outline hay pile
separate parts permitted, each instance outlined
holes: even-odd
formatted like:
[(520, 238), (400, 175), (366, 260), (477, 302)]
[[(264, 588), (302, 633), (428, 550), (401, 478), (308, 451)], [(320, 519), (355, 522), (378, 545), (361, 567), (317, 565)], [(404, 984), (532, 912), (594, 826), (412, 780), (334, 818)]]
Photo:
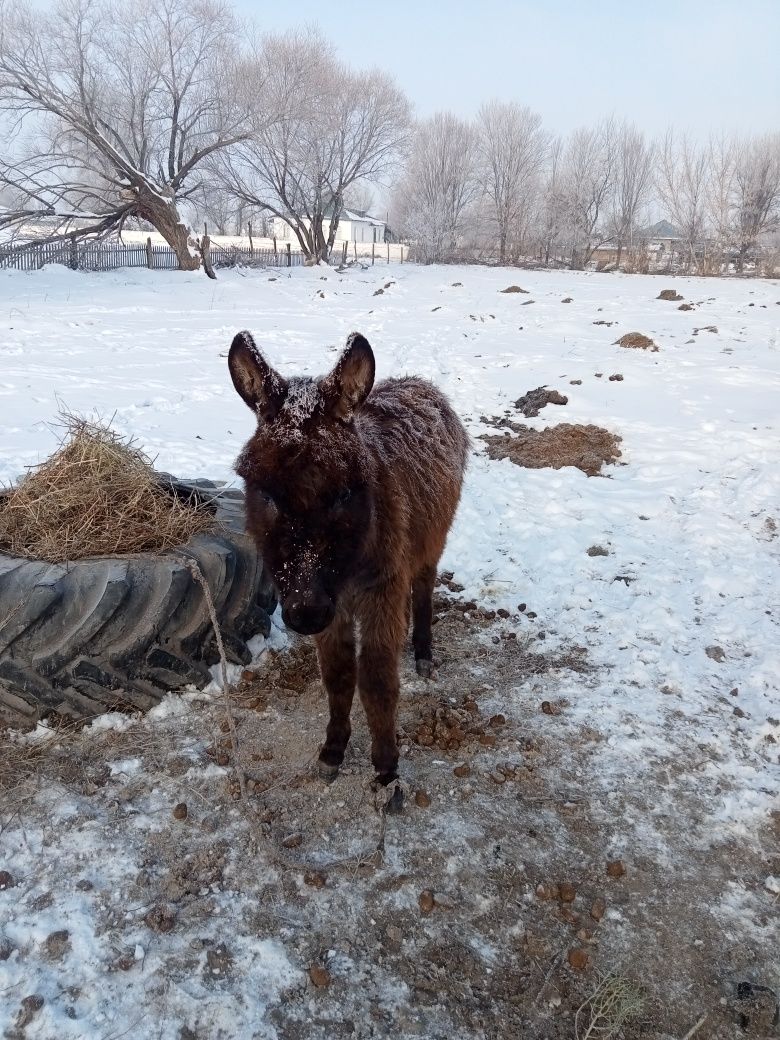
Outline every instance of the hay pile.
[(65, 414), (60, 418), (64, 431), (60, 446), (48, 460), (31, 470), (18, 485), (0, 495), (0, 553), (51, 562), (72, 561), (88, 557), (121, 554), (158, 553), (187, 542), (194, 535), (214, 525), (213, 513), (208, 507), (182, 502), (160, 485), (149, 458), (130, 441), (111, 429), (110, 425)]

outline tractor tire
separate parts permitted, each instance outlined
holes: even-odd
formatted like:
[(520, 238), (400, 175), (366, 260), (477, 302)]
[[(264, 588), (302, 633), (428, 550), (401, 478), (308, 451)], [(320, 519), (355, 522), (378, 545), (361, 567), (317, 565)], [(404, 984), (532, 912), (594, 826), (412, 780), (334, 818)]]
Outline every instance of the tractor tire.
[(203, 502), (215, 512), (216, 526), (177, 549), (158, 555), (100, 557), (55, 564), (0, 554), (0, 715), (13, 725), (32, 725), (51, 713), (83, 720), (110, 710), (148, 710), (167, 693), (191, 685), (202, 687), (212, 679), (208, 667), (218, 661), (215, 636), (202, 589), (187, 566), (189, 560), (196, 561), (209, 586), (229, 662), (246, 665), (252, 658), (245, 641), (258, 634), (268, 635), (277, 597), (250, 537), (244, 531), (243, 494), (209, 481), (180, 481), (160, 473), (161, 484), (176, 497)]

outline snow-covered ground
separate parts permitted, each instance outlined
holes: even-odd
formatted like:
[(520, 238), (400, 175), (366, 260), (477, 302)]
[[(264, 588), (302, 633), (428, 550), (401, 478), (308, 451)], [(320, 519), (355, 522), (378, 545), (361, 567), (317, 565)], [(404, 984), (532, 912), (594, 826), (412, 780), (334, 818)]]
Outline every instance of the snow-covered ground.
[[(612, 814), (608, 851), (617, 857), (640, 843), (659, 871), (675, 869), (675, 855), (663, 822), (682, 812), (687, 849), (738, 847), (761, 855), (780, 780), (780, 283), (395, 265), (363, 269), (224, 272), (216, 283), (196, 275), (137, 271), (91, 276), (54, 268), (30, 275), (0, 271), (0, 479), (10, 481), (53, 450), (57, 407), (110, 417), (173, 474), (232, 480), (232, 464), (254, 421), (230, 384), (225, 355), (235, 331), (248, 327), (271, 362), (284, 373), (325, 371), (353, 328), (367, 335), (377, 355), (378, 376), (412, 373), (432, 378), (447, 392), (475, 439), (462, 505), (442, 565), (481, 607), (516, 611), (520, 600), (532, 604), (536, 619), (521, 619), (527, 635), (543, 631), (545, 653), (577, 645), (586, 648), (591, 675), (561, 671), (547, 693), (565, 701), (568, 726), (595, 727), (601, 735), (587, 771), (576, 777), (587, 797), (608, 808), (617, 790), (637, 793), (633, 808)], [(0, 963), (0, 1029), (12, 1027), (22, 996), (42, 992), (47, 1000), (24, 1036), (117, 1037), (121, 1035), (177, 1037), (170, 1022), (147, 1032), (131, 1026), (149, 978), (122, 974), (110, 987), (110, 1008), (95, 997), (86, 1020), (59, 1018), (46, 958), (27, 962), (24, 954), (58, 927), (67, 927), (88, 986), (99, 954), (80, 893), (54, 900), (43, 915), (27, 914), (16, 897), (0, 891), (0, 920), (15, 951)], [(622, 459), (594, 479), (573, 468), (533, 470), (486, 458), (478, 435), (495, 432), (481, 420), (505, 415), (539, 429), (562, 422), (597, 424), (621, 436)], [(122, 884), (122, 834), (109, 843), (86, 830), (46, 848), (42, 829), (19, 827), (17, 821), (0, 834), (0, 866), (32, 887), (49, 856), (118, 856), (94, 868), (108, 888)], [(204, 1032), (202, 1036), (275, 1036), (261, 1013), (301, 971), (272, 942), (240, 949), (249, 994), (261, 979), (265, 994), (234, 1033)], [(745, 880), (736, 869), (729, 885), (711, 893), (711, 913), (729, 930), (741, 925), (773, 942), (771, 889)], [(512, 406), (517, 397), (542, 384), (564, 393), (569, 401), (526, 421)], [(527, 699), (527, 687), (506, 684), (493, 692), (493, 709), (511, 717)], [(614, 340), (632, 330), (652, 336), (659, 351), (621, 349)], [(691, 312), (655, 297), (669, 284), (696, 306)], [(706, 818), (680, 809), (683, 792), (691, 792)], [(763, 975), (767, 985), (780, 986), (776, 956)], [(64, 829), (71, 810), (67, 800), (55, 809)], [(528, 293), (502, 294), (514, 282)], [(608, 554), (587, 555), (595, 544)]]

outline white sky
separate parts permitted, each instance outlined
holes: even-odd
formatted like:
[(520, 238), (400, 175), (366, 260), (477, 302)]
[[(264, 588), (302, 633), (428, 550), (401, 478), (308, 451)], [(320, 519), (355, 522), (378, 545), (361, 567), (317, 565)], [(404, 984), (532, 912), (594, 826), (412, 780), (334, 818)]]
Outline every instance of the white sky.
[(780, 129), (780, 0), (653, 0), (649, 3), (632, 0), (444, 0), (385, 0), (384, 4), (362, 0), (298, 0), (286, 5), (237, 0), (237, 10), (270, 31), (316, 22), (335, 43), (342, 58), (357, 66), (377, 65), (393, 73), (423, 116), (443, 108), (471, 116), (483, 101), (496, 97), (526, 103), (541, 114), (548, 129), (561, 133), (610, 113), (629, 118), (653, 135), (671, 124), (704, 137), (711, 131), (761, 132)]

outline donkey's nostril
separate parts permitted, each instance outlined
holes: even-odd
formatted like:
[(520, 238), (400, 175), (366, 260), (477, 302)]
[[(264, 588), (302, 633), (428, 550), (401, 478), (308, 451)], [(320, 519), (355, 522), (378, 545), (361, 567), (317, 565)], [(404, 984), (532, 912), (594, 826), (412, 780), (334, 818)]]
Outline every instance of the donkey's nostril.
[(329, 601), (316, 603), (308, 603), (304, 601), (285, 602), (282, 612), (282, 618), (286, 626), (300, 634), (309, 635), (316, 634), (324, 630), (333, 619), (334, 613), (333, 605)]

